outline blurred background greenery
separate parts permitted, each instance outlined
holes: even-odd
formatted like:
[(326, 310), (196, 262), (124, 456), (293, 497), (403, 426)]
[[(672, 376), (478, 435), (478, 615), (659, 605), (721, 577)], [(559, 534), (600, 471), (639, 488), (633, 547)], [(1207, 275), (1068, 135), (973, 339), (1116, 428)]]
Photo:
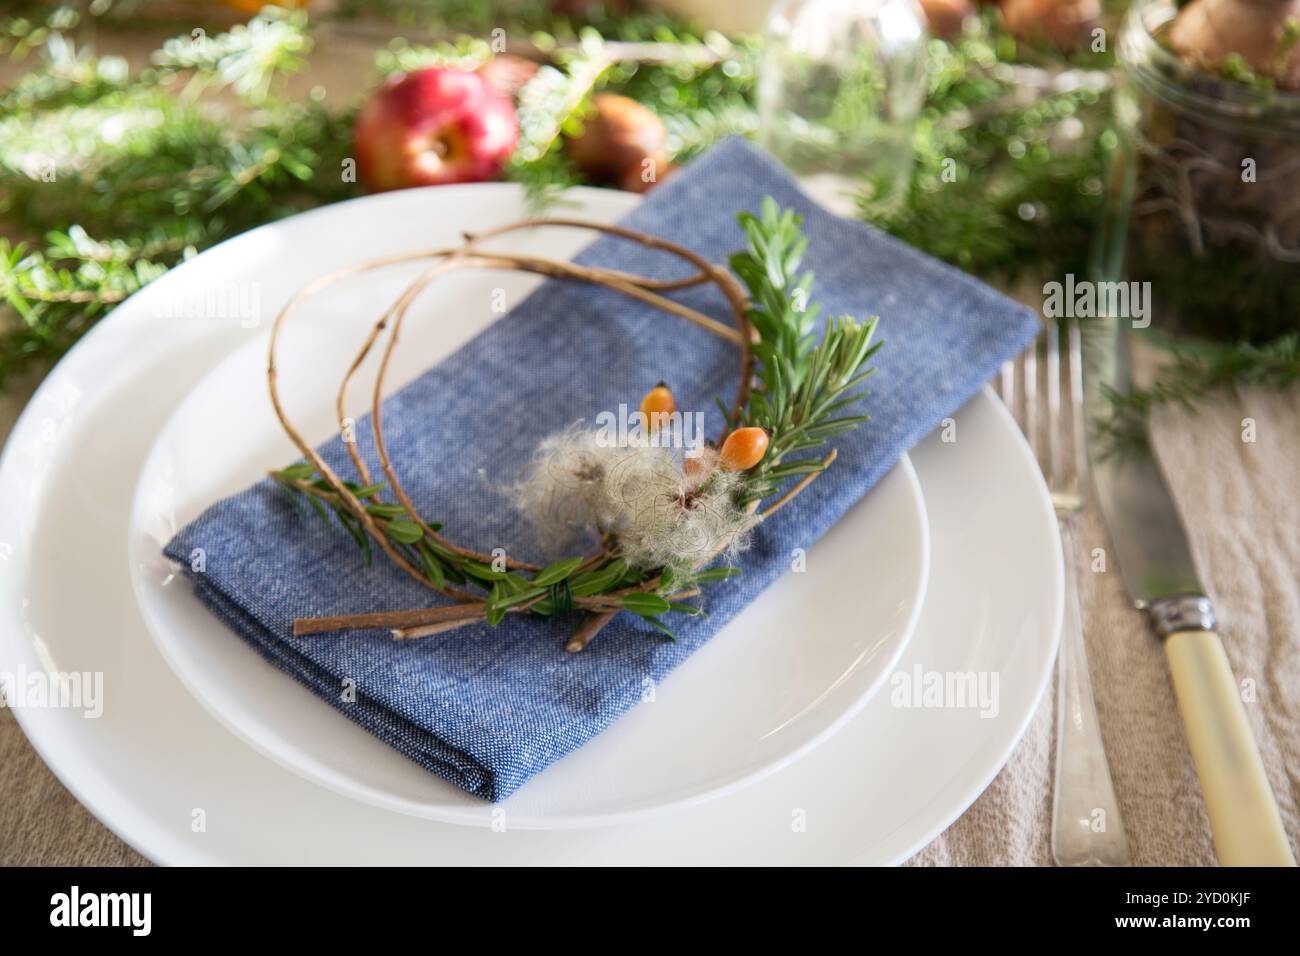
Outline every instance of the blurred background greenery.
[[(597, 146), (639, 149), (668, 171), (730, 134), (753, 136), (759, 124), (755, 101), (764, 2), (710, 3), (705, 0), (332, 0), (265, 7), (254, 0), (70, 0), (12, 4), (0, 22), (0, 391), (14, 401), (91, 325), (138, 288), (212, 244), (274, 218), (363, 193), (365, 179), (340, 174), (356, 153), (353, 132), (358, 112), (387, 75), (436, 65), (483, 72), (511, 98), (519, 120), (520, 144), (500, 174), (524, 184), (538, 207), (561, 200), (562, 188), (577, 183), (641, 187), (627, 175), (584, 159), (575, 141), (593, 127), (613, 138)], [(1085, 274), (1106, 199), (1107, 167), (1116, 143), (1109, 116), (1116, 15), (1086, 4), (1086, 19), (1063, 33), (1057, 14), (1082, 0), (1003, 0), (1002, 6), (974, 6), (974, 0), (924, 0), (935, 36), (925, 41), (924, 101), (912, 138), (914, 159), (901, 202), (884, 203), (868, 188), (857, 197), (856, 215), (949, 262), (1033, 301), (1045, 277)], [(1229, 344), (1231, 364), (1210, 369), (1202, 352), (1188, 353), (1178, 374), (1188, 396), (1261, 370), (1300, 375), (1300, 357), (1292, 339), (1280, 360), (1248, 343)]]
[[(724, 36), (667, 11), (626, 3), (350, 0), (305, 11), (267, 8), (247, 23), (251, 4), (116, 2), (29, 4), (0, 22), (0, 43), (9, 59), (0, 112), (0, 276), (7, 312), (0, 342), (0, 387), (56, 358), (113, 305), (184, 257), (257, 224), (362, 191), (338, 173), (352, 149), (351, 126), (367, 91), (388, 72), (436, 64), (478, 65), (491, 57), (491, 30), (504, 26), (512, 45), (551, 65), (546, 95), (520, 98), (520, 124), (529, 152), (505, 170), (539, 195), (589, 178), (570, 161), (556, 132), (581, 118), (592, 90), (617, 92), (649, 107), (666, 126), (668, 159), (680, 164), (725, 135), (754, 133), (755, 40)], [(1102, 187), (1105, 139), (1085, 132), (1103, 124), (1097, 88), (1055, 89), (1042, 66), (1010, 66), (1065, 60), (1048, 47), (1015, 40), (988, 15), (953, 42), (930, 41), (929, 95), (916, 144), (918, 162), (907, 207), (882, 225), (933, 253), (983, 276), (1014, 279), (1030, 264), (1051, 273), (1082, 266)], [(583, 62), (609, 43), (661, 44), (658, 61), (620, 60), (592, 75)], [(956, 160), (957, 182), (942, 182), (944, 157)], [(1066, 132), (1076, 148), (1048, 148)], [(1025, 82), (1035, 80), (1045, 87), (1026, 98)], [(1105, 54), (1087, 63), (1105, 66)]]

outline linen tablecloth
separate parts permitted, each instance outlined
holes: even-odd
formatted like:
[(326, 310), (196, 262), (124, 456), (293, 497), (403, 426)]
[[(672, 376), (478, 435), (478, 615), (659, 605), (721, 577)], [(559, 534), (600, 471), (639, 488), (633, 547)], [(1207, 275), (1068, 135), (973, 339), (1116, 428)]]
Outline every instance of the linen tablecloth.
[[(1151, 431), (1156, 451), (1187, 527), (1202, 579), (1215, 602), (1221, 636), (1238, 682), (1253, 681), (1253, 697), (1245, 707), (1293, 849), (1300, 845), (1300, 503), (1300, 398), (1245, 390), (1240, 398), (1223, 397), (1194, 415), (1177, 408), (1156, 412)], [(1131, 605), (1113, 558), (1104, 573), (1092, 573), (1093, 548), (1110, 548), (1101, 517), (1094, 507), (1081, 518), (1074, 537), (1087, 648), (1101, 727), (1134, 865), (1195, 866), (1216, 864), (1209, 824), (1170, 682), (1163, 649)], [(1014, 755), (987, 791), (955, 824), (910, 862), (915, 865), (1051, 864), (1050, 835), (1056, 707), (1055, 687), (1041, 704)], [(1254, 419), (1256, 441), (1243, 441), (1243, 419)]]

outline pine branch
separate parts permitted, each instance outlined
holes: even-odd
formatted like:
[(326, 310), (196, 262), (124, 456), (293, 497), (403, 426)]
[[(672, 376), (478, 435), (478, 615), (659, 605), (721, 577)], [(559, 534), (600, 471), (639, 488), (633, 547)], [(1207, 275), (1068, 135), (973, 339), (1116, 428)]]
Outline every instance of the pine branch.
[[(277, 217), (354, 194), (357, 187), (342, 180), (342, 162), (350, 143), (351, 114), (267, 97), (275, 75), (295, 67), (306, 46), (303, 17), (274, 13), (208, 41), (204, 55), (189, 36), (178, 39), (157, 65), (130, 77), (124, 61), (77, 48), (55, 25), (21, 31), (34, 49), (39, 35), (40, 63), (0, 98), (0, 211), (21, 234), (46, 235), (46, 246), (0, 246), (0, 320), (0, 389), (15, 375), (55, 359), (111, 307), (197, 250)], [(204, 99), (225, 85), (236, 86), (259, 109), (234, 116)], [(188, 76), (205, 77), (191, 96), (177, 98), (173, 83)], [(55, 12), (50, 24), (76, 24), (77, 18)], [(13, 37), (14, 26), (0, 23), (0, 37)]]
[(265, 101), (275, 80), (284, 75), (301, 71), (313, 43), (306, 32), (307, 14), (299, 9), (291, 11), (271, 6), (245, 24), (238, 24), (229, 31), (210, 38), (200, 30), (189, 36), (169, 39), (152, 59), (160, 71), (159, 80), (165, 83), (178, 73), (188, 76), (186, 96), (196, 97), (206, 91), (228, 88), (252, 106)]
[(1229, 345), (1202, 343), (1196, 345), (1168, 344), (1169, 360), (1163, 365), (1150, 385), (1123, 393), (1108, 389), (1103, 396), (1106, 402), (1105, 412), (1093, 425), (1095, 438), (1104, 451), (1114, 451), (1145, 442), (1148, 423), (1153, 410), (1171, 405), (1177, 405), (1191, 412), (1217, 391), (1226, 390), (1234, 395), (1241, 387), (1256, 387), (1280, 392), (1300, 384), (1300, 334), (1290, 333), (1264, 345), (1243, 342)]

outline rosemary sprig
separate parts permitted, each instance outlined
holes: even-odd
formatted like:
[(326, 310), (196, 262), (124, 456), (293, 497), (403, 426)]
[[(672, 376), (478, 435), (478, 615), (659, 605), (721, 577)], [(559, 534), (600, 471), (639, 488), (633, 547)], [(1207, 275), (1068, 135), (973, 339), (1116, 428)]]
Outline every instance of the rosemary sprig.
[[(304, 503), (327, 524), (331, 522), (331, 514), (356, 542), (363, 552), (364, 561), (367, 566), (372, 562), (372, 552), (369, 539), (356, 516), (345, 506), (341, 497), (323, 478), (316, 477), (315, 468), (307, 462), (302, 462), (270, 473), (270, 477), (285, 494), (300, 513), (304, 512)], [(412, 539), (407, 525), (414, 529), (416, 541), (423, 536), (422, 530), (404, 517), (405, 511), (399, 506), (381, 504), (372, 499), (385, 487), (382, 483), (363, 486), (349, 481), (344, 484), (353, 495), (364, 503), (367, 513), (371, 515), (394, 543), (407, 543)]]
[(801, 218), (791, 210), (783, 210), (769, 197), (763, 201), (760, 217), (745, 212), (738, 218), (747, 238), (747, 248), (731, 257), (731, 267), (747, 286), (752, 302), (747, 314), (760, 339), (752, 348), (757, 361), (758, 384), (737, 421), (728, 421), (729, 427), (756, 426), (767, 430), (771, 442), (762, 461), (751, 471), (743, 505), (771, 496), (783, 480), (820, 472), (829, 462), (816, 457), (789, 457), (818, 447), (869, 420), (868, 415), (838, 415), (866, 394), (858, 388), (875, 370), (864, 366), (884, 343), (871, 343), (878, 321), (876, 315), (860, 322), (848, 316), (830, 317), (818, 341), (813, 330), (823, 307), (810, 299), (814, 276), (810, 271), (799, 271), (809, 240), (801, 231)]
[[(397, 632), (402, 637), (420, 636), (480, 618), (495, 626), (511, 611), (545, 617), (577, 608), (596, 614), (625, 609), (649, 621), (654, 627), (672, 638), (673, 632), (659, 619), (664, 613), (702, 614), (702, 608), (668, 598), (699, 594), (696, 586), (732, 576), (738, 569), (719, 568), (684, 576), (665, 570), (657, 574), (631, 567), (623, 559), (606, 551), (595, 561), (578, 557), (562, 559), (536, 571), (531, 577), (471, 558), (426, 535), (399, 504), (384, 503), (377, 498), (387, 485), (378, 483), (362, 486), (348, 480), (342, 484), (359, 500), (391, 544), (423, 571), (433, 585), (442, 590), (449, 582), (474, 585), (487, 592), (480, 600), (482, 611), (451, 622), (431, 620), (446, 608), (430, 609), (428, 631), (416, 622)], [(372, 562), (372, 550), (367, 532), (339, 495), (309, 462), (300, 462), (270, 473), (270, 478), (286, 494), (301, 515), (309, 510), (327, 523), (338, 522), (361, 549), (366, 565)], [(321, 628), (309, 626), (298, 629), (300, 634), (319, 633)], [(348, 626), (349, 618), (341, 618), (334, 630)], [(427, 525), (437, 533), (443, 525), (432, 521)], [(645, 581), (654, 586), (648, 591), (641, 588)]]

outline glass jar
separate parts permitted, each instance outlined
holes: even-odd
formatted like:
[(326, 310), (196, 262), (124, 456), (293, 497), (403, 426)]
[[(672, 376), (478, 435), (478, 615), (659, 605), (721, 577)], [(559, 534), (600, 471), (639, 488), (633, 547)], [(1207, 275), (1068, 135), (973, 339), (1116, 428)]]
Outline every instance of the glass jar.
[(794, 174), (807, 193), (834, 211), (851, 215), (864, 191), (887, 208), (892, 199), (902, 200), (912, 172), (914, 124), (923, 101), (927, 43), (917, 0), (778, 0), (767, 19), (758, 90), (759, 141)]
[(1117, 49), (1122, 75), (1115, 99), (1119, 142), (1110, 184), (1107, 224), (1099, 273), (1105, 279), (1150, 282), (1154, 319), (1160, 328), (1181, 330), (1212, 339), (1261, 343), (1300, 327), (1300, 94), (1253, 87), (1191, 68), (1160, 42), (1177, 10), (1168, 0), (1140, 2), (1126, 20)]

